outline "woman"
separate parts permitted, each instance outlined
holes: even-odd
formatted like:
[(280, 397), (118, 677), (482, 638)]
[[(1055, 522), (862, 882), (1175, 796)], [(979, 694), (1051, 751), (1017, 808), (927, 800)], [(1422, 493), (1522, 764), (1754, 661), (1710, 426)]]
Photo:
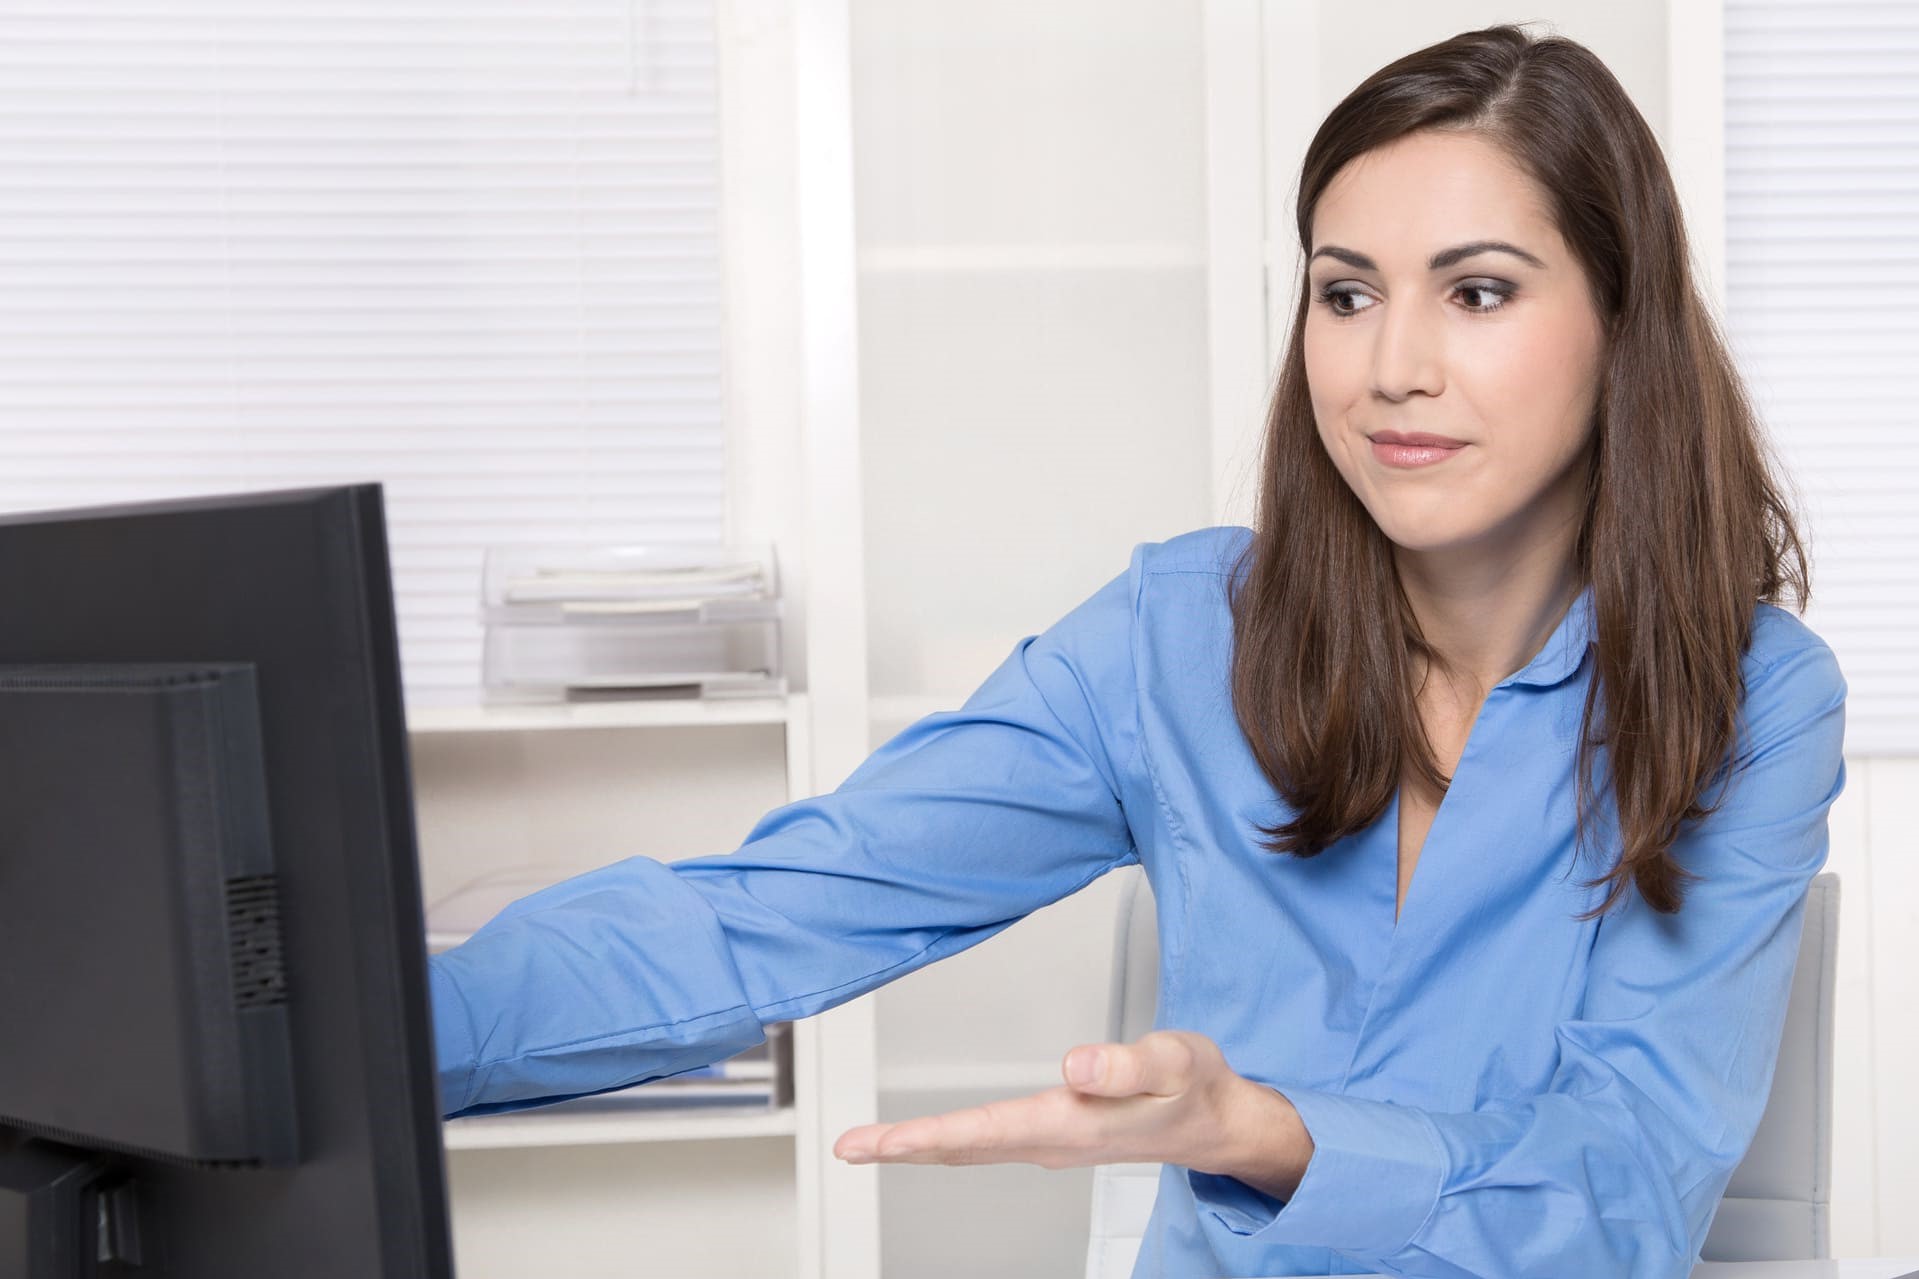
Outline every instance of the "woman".
[(1157, 1029), (1132, 1044), (1079, 1045), (1063, 1061), (1064, 1086), (1030, 1098), (844, 1133), (834, 1153), (855, 1161), (1163, 1164), (1137, 1274), (1687, 1275), (1763, 1110), (1779, 1045), (1808, 882), (1825, 861), (1827, 810), (1843, 787), (1844, 680), (1828, 647), (1777, 600), (1789, 582), (1804, 608), (1805, 554), (1767, 467), (1756, 417), (1692, 281), (1678, 203), (1654, 137), (1610, 72), (1582, 45), (1502, 26), (1464, 34), (1385, 66), (1332, 111), (1305, 157), (1296, 214), (1309, 272), (1270, 413), (1257, 527), (1211, 527), (1135, 548), (1129, 567), (1041, 635), (1026, 638), (959, 710), (925, 717), (882, 746), (836, 790), (767, 813), (736, 852), (670, 864), (632, 857), (526, 898), (432, 966), (443, 1089), (449, 1114), (513, 1109), (683, 1071), (762, 1042), (764, 1022), (807, 1017), (973, 945), (1122, 864), (1142, 864), (1157, 898), (1162, 962)]

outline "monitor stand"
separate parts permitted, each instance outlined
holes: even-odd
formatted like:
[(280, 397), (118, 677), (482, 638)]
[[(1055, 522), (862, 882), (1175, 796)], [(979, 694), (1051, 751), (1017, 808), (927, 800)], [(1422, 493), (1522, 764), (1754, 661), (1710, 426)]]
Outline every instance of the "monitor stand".
[(38, 1138), (28, 1138), (0, 1152), (0, 1274), (28, 1279), (71, 1279), (94, 1274), (100, 1263), (111, 1261), (138, 1268), (142, 1262), (134, 1186), (117, 1174), (110, 1156)]

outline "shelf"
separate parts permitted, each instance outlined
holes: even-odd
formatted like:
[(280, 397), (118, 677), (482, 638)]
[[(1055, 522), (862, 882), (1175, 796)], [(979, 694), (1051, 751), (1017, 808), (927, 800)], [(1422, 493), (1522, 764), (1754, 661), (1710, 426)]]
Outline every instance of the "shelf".
[(692, 727), (760, 724), (783, 725), (804, 712), (804, 692), (782, 696), (719, 698), (667, 698), (515, 705), (468, 704), (409, 706), (406, 713), (408, 731), (414, 734), (614, 728)]
[(1008, 1061), (919, 1065), (881, 1065), (878, 1069), (877, 1087), (882, 1092), (937, 1092), (979, 1090), (986, 1091), (1005, 1090), (1039, 1092), (1066, 1084), (1059, 1061), (1028, 1062)]
[[(671, 699), (516, 705), (465, 704), (409, 706), (406, 713), (408, 731), (415, 734), (623, 727), (664, 727), (784, 723), (803, 712), (805, 693), (796, 691), (785, 696), (726, 699)], [(869, 698), (869, 720), (876, 722), (912, 722), (936, 712), (956, 710), (964, 704), (971, 691), (947, 693), (880, 696)]]
[(748, 1107), (693, 1107), (627, 1114), (543, 1114), (536, 1110), (446, 1120), (443, 1125), (444, 1146), (449, 1151), (746, 1138), (793, 1135), (798, 1130), (793, 1106), (772, 1108), (762, 1104)]

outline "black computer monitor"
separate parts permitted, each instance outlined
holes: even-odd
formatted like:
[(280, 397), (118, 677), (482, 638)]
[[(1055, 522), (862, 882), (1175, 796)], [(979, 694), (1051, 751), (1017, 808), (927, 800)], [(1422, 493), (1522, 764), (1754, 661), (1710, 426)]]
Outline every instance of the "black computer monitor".
[(0, 516), (0, 1274), (40, 1279), (139, 1275), (203, 1279), (451, 1279), (452, 1266), (411, 782), (381, 486), (363, 484)]

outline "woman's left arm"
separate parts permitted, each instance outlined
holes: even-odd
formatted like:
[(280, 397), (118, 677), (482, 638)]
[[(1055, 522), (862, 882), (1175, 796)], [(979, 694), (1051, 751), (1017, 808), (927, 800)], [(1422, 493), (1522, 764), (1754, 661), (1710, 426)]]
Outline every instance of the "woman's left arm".
[(1312, 1156), (1290, 1197), (1279, 1194), (1292, 1181), (1297, 1140), (1279, 1123), (1270, 1176), (1188, 1172), (1203, 1215), (1253, 1241), (1329, 1247), (1375, 1271), (1426, 1276), (1687, 1276), (1734, 1170), (1747, 1152), (1769, 1097), (1799, 945), (1808, 884), (1826, 860), (1828, 810), (1843, 788), (1844, 679), (1829, 648), (1815, 640), (1749, 676), (1741, 747), (1730, 789), (1716, 811), (1682, 830), (1672, 850), (1682, 866), (1697, 873), (1678, 915), (1659, 915), (1634, 894), (1596, 930), (1582, 1015), (1558, 1025), (1559, 1063), (1546, 1093), (1465, 1113), (1443, 1113), (1313, 1089), (1279, 1087), (1311, 1137)]

